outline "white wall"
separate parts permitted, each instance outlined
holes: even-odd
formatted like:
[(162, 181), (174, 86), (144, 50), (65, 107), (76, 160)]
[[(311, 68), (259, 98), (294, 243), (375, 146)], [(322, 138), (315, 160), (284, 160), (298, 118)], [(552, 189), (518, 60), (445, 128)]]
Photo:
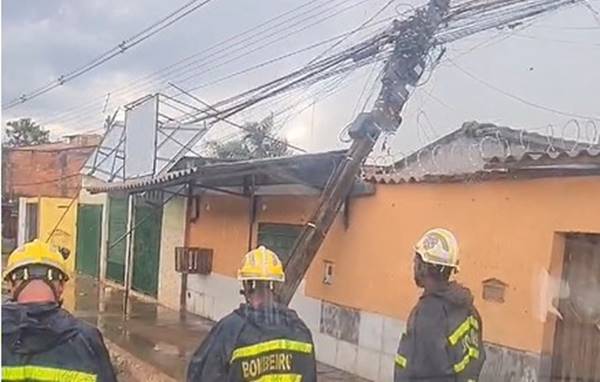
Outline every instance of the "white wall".
[[(304, 295), (304, 283), (302, 283), (298, 291), (289, 306), (296, 311), (312, 332), (318, 361), (352, 373), (373, 381), (393, 381), (394, 358), (400, 336), (405, 330), (405, 323), (396, 319), (373, 313), (360, 311), (359, 339), (358, 344), (352, 344), (320, 332), (321, 308), (321, 301)], [(189, 275), (187, 299), (187, 309), (191, 312), (215, 321), (220, 319), (239, 306), (243, 299), (239, 293), (240, 285), (236, 279), (216, 274), (212, 274), (208, 276), (198, 275)]]
[(175, 248), (184, 245), (186, 217), (186, 199), (182, 197), (177, 197), (172, 199), (164, 205), (163, 209), (161, 233), (160, 256), (158, 291), (158, 301), (162, 304), (174, 310), (179, 310), (180, 306), (181, 274), (175, 271), (175, 262), (174, 258)]
[(79, 195), (79, 203), (82, 204), (97, 204), (106, 205), (107, 195), (108, 194), (104, 193), (91, 194), (88, 191), (82, 188)]
[(21, 197), (18, 201), (18, 219), (17, 242), (17, 246), (20, 247), (25, 244), (25, 237), (26, 215), (26, 198)]

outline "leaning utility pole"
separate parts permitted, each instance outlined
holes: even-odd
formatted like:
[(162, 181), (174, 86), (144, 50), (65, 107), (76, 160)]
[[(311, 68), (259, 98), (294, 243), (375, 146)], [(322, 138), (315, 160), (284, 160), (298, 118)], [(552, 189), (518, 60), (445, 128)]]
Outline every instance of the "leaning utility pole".
[(409, 86), (415, 87), (425, 68), (425, 59), (434, 44), (434, 35), (449, 7), (449, 0), (430, 0), (428, 7), (418, 11), (406, 21), (394, 21), (393, 31), (394, 35), (394, 52), (385, 66), (382, 81), (382, 88), (372, 112), (360, 114), (352, 124), (349, 134), (353, 141), (351, 146), (326, 185), (320, 197), (318, 208), (304, 227), (292, 250), (291, 256), (285, 265), (286, 269), (286, 281), (278, 291), (280, 301), (285, 304), (289, 303), (327, 234), (343, 202), (349, 193), (359, 172), (362, 163), (372, 150), (382, 131), (396, 131), (401, 122), (400, 114), (409, 96)]

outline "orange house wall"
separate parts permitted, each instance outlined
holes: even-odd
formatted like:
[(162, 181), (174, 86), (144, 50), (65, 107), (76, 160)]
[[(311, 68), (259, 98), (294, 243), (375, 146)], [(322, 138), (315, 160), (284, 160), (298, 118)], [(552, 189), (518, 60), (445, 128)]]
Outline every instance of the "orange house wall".
[[(554, 233), (569, 232), (600, 233), (600, 177), (552, 178), (522, 181), (499, 181), (464, 184), (434, 184), (378, 185), (375, 196), (352, 199), (350, 210), (350, 227), (345, 231), (339, 215), (307, 275), (306, 294), (312, 297), (405, 320), (417, 299), (419, 293), (412, 280), (412, 245), (425, 230), (438, 226), (449, 228), (457, 235), (461, 248), (461, 271), (456, 278), (473, 290), (477, 305), (484, 319), (486, 340), (506, 346), (539, 353), (544, 346), (544, 324), (539, 315), (540, 274), (558, 261), (551, 256), (562, 251)], [(248, 243), (248, 201), (238, 198), (219, 196), (204, 198), (199, 221), (190, 228), (190, 244), (215, 248), (214, 272), (233, 277)], [(257, 222), (304, 224), (316, 205), (316, 197), (261, 197), (258, 203)], [(493, 276), (509, 284), (504, 304), (482, 301), (482, 281)], [(333, 285), (321, 284), (323, 260), (334, 261), (335, 277)], [(255, 225), (253, 241), (257, 242)]]
[(247, 200), (236, 197), (212, 196), (203, 196), (201, 199), (199, 219), (190, 223), (188, 245), (192, 247), (199, 247), (212, 248), (214, 252), (213, 259), (213, 272), (228, 276), (235, 277), (242, 256), (247, 250), (248, 239), (249, 209)]

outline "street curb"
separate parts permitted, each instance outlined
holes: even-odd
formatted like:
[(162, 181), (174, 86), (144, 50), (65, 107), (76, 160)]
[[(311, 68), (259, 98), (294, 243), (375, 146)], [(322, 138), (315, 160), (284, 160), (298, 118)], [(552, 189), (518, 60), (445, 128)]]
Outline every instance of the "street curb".
[(148, 363), (143, 361), (129, 352), (108, 339), (105, 337), (104, 341), (109, 351), (111, 361), (119, 382), (177, 382), (175, 379), (167, 375), (155, 367)]

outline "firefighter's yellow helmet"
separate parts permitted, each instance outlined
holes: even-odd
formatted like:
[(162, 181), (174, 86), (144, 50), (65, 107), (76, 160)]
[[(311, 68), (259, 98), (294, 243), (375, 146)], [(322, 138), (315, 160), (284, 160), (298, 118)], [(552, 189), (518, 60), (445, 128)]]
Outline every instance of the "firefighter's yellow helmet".
[[(3, 278), (6, 281), (10, 280), (12, 275), (17, 271), (23, 269), (33, 266), (43, 266), (59, 272), (58, 279), (66, 281), (68, 277), (65, 259), (58, 250), (43, 242), (36, 239), (14, 250), (9, 256)], [(53, 272), (48, 272), (49, 278), (52, 278)], [(27, 272), (25, 272), (25, 280), (27, 277)]]
[(455, 236), (448, 230), (440, 228), (436, 228), (428, 231), (420, 238), (415, 247), (415, 251), (425, 263), (450, 267), (458, 269), (459, 261), (459, 252), (458, 243)]
[(238, 271), (238, 280), (243, 281), (266, 281), (285, 282), (285, 276), (282, 263), (276, 254), (272, 251), (263, 246), (259, 246), (259, 247), (247, 253), (244, 257), (240, 268)]

